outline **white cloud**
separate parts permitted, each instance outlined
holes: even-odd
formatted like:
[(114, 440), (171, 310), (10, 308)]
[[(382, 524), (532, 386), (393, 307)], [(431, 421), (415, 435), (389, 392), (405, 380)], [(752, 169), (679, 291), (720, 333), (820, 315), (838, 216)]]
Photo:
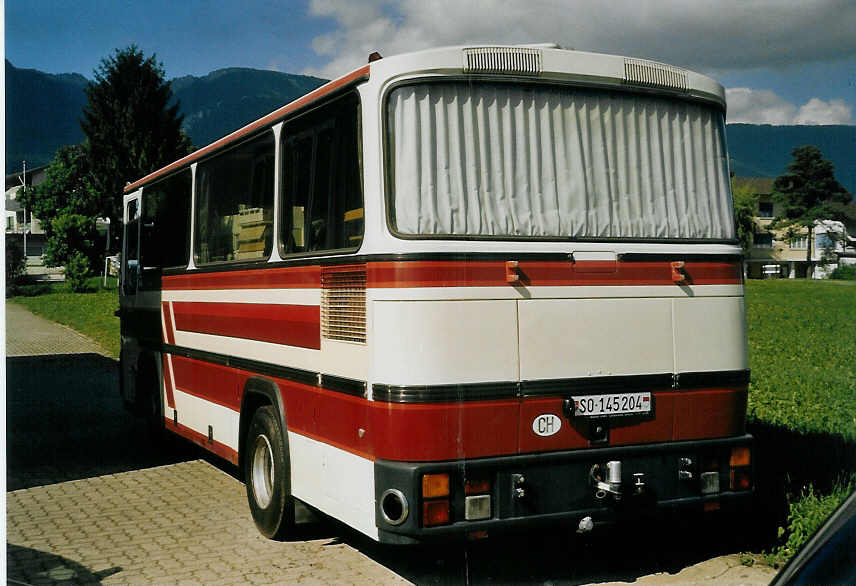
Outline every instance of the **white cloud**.
[(818, 125), (833, 125), (838, 124), (851, 125), (855, 124), (852, 109), (843, 100), (833, 99), (827, 102), (817, 98), (812, 98), (800, 108), (795, 119), (795, 124)]
[(324, 66), (310, 73), (332, 78), (364, 63), (369, 52), (376, 50), (389, 55), (437, 46), (483, 42), (522, 43), (554, 41), (566, 47), (651, 58), (703, 71), (732, 71), (840, 59), (856, 56), (856, 3), (851, 0), (777, 0), (697, 2), (682, 0), (613, 0), (606, 2), (591, 0), (526, 0), (310, 0), (310, 15), (334, 20), (337, 28), (333, 35), (325, 35), (313, 45), (319, 55), (332, 58)]
[(741, 123), (784, 125), (806, 125), (855, 124), (852, 108), (843, 101), (834, 99), (827, 102), (818, 98), (812, 98), (800, 107), (783, 99), (772, 91), (746, 88), (731, 88), (726, 90), (728, 109), (727, 119), (729, 123)]

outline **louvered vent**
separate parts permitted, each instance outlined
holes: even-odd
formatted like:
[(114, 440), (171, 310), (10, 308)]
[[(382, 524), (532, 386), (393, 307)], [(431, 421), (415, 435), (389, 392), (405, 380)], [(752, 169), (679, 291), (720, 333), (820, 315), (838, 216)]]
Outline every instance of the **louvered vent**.
[(333, 267), (322, 270), (321, 281), (322, 291), (321, 310), (322, 332), (323, 337), (329, 339), (365, 343), (366, 339), (366, 272), (364, 264), (359, 266)]
[(636, 59), (625, 59), (625, 82), (636, 85), (673, 89), (686, 92), (688, 86), (686, 70), (654, 62)]
[(520, 47), (484, 47), (464, 49), (464, 73), (497, 73), (527, 75), (539, 75), (542, 70), (542, 53), (540, 49)]

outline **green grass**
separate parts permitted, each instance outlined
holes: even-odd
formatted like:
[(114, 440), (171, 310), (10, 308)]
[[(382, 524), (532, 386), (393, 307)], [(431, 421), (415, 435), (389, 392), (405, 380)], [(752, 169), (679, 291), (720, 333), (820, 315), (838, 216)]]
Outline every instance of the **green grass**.
[(747, 323), (752, 380), (749, 398), (749, 420), (780, 426), (802, 433), (837, 434), (849, 440), (856, 440), (856, 287), (834, 282), (795, 280), (770, 280), (766, 281), (747, 281), (746, 286)]
[(66, 325), (96, 341), (111, 357), (118, 358), (120, 342), (119, 335), (119, 318), (113, 314), (118, 308), (118, 292), (115, 279), (108, 280), (108, 289), (101, 288), (101, 278), (90, 278), (87, 283), (89, 292), (83, 293), (72, 293), (66, 283), (54, 284), (49, 287), (50, 292), (45, 292), (45, 286), (31, 289), (22, 288), (19, 295), (11, 297), (9, 301), (22, 305), (34, 313), (52, 321)]
[(856, 486), (856, 463), (848, 460), (856, 440), (856, 286), (840, 282), (793, 280), (771, 280), (746, 282), (746, 302), (750, 365), (752, 372), (747, 419), (781, 441), (766, 456), (768, 466), (781, 466), (778, 490), (788, 502), (787, 519), (780, 520), (779, 543), (765, 557), (770, 565), (779, 566), (791, 557)]

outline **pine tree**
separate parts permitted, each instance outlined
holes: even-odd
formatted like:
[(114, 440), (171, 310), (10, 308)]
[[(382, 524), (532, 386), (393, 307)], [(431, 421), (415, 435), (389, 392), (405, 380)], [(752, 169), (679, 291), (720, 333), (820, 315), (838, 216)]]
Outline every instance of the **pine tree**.
[[(781, 212), (769, 226), (774, 229), (786, 229), (789, 236), (794, 237), (800, 227), (808, 231), (807, 261), (811, 268), (811, 244), (816, 220), (845, 220), (841, 207), (852, 201), (852, 197), (835, 178), (833, 164), (824, 158), (819, 148), (815, 146), (801, 146), (792, 150), (793, 161), (787, 166), (787, 173), (777, 177), (773, 185), (774, 197), (781, 207)], [(807, 277), (812, 273), (809, 269)]]
[(133, 45), (123, 50), (115, 50), (113, 55), (102, 60), (93, 80), (86, 89), (88, 101), (84, 109), (81, 124), (86, 139), (85, 146), (91, 169), (91, 181), (100, 204), (100, 214), (110, 218), (112, 225), (119, 225), (122, 217), (122, 191), (127, 182), (133, 181), (187, 154), (191, 150), (189, 140), (180, 128), (184, 117), (179, 114), (179, 103), (172, 103), (172, 93), (161, 63), (156, 62), (154, 54), (147, 58)]

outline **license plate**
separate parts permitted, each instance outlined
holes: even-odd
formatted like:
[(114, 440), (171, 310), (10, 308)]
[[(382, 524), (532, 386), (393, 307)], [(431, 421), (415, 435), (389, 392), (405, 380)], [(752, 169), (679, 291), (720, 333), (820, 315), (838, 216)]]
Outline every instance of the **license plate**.
[(651, 392), (640, 392), (638, 393), (604, 394), (596, 395), (577, 396), (571, 397), (575, 404), (574, 415), (583, 417), (615, 415), (647, 414), (651, 412)]

